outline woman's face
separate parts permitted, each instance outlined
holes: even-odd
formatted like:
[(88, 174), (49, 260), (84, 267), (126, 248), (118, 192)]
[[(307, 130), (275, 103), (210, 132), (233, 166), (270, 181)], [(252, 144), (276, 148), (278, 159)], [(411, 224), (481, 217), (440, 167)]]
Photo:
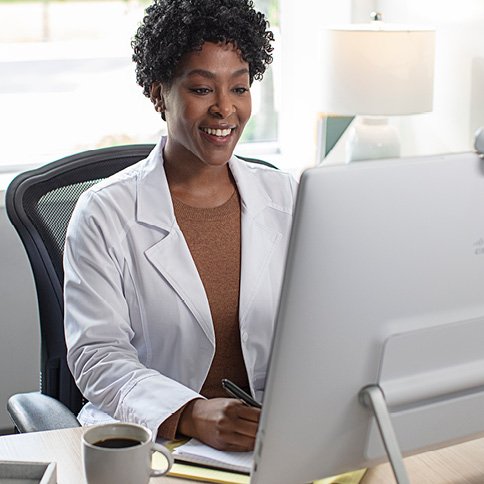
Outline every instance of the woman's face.
[[(249, 67), (232, 44), (205, 42), (201, 50), (186, 54), (178, 65), (172, 85), (168, 89), (164, 86), (159, 86), (159, 97), (162, 108), (165, 112), (168, 132), (168, 140), (164, 152), (166, 163), (193, 162), (216, 166), (224, 165), (230, 158), (251, 114), (251, 100), (249, 80)], [(152, 88), (152, 94), (157, 92), (155, 84)]]

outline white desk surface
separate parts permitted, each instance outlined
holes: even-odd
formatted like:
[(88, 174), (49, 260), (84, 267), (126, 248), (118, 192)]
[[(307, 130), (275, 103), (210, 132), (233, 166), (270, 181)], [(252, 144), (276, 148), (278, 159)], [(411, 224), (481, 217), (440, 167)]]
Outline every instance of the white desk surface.
[[(0, 460), (17, 460), (49, 462), (53, 461), (57, 462), (57, 484), (85, 484), (83, 473), (81, 457), (81, 443), (80, 438), (84, 428), (75, 428), (56, 431), (14, 435), (0, 437)], [(405, 463), (411, 484), (484, 484), (484, 438), (449, 448), (412, 457), (406, 459)], [(391, 484), (395, 482), (388, 463), (368, 470), (361, 484)], [(171, 477), (152, 478), (150, 484), (181, 484), (195, 481)]]
[[(81, 438), (84, 428), (77, 428), (35, 433), (19, 434), (0, 437), (0, 460), (13, 460), (47, 462), (57, 462), (57, 484), (86, 484), (83, 473), (81, 443)], [(189, 481), (172, 477), (162, 477), (149, 480), (154, 484), (181, 484)]]

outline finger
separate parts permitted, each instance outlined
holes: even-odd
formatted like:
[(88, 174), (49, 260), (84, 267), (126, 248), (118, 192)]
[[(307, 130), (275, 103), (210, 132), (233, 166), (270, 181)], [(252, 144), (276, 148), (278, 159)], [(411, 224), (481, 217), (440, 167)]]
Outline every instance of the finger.
[(219, 434), (217, 439), (220, 445), (224, 447), (224, 450), (235, 451), (250, 451), (254, 449), (255, 443), (255, 435), (251, 436), (245, 435), (239, 432), (233, 432), (225, 434)]
[(233, 431), (233, 435), (237, 438), (242, 438), (246, 439), (246, 438), (250, 439), (255, 440), (257, 434), (258, 426), (256, 423), (240, 420), (241, 423), (236, 426)]
[(220, 433), (228, 435), (232, 433), (254, 438), (257, 432), (259, 417), (257, 409), (252, 409), (256, 410), (255, 415), (243, 404), (230, 402), (230, 404), (225, 407), (225, 411), (221, 414), (216, 427)]
[(251, 444), (246, 446), (242, 445), (227, 443), (225, 448), (223, 450), (231, 452), (249, 452), (254, 450), (255, 445), (255, 441), (249, 443)]
[(239, 418), (250, 421), (255, 422), (259, 422), (261, 413), (260, 409), (254, 407), (250, 407), (242, 403), (238, 409), (237, 408)]

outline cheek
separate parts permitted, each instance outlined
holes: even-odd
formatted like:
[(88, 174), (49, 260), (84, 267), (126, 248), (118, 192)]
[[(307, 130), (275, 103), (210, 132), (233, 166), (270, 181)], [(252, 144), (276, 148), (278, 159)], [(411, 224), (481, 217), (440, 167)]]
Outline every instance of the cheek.
[(190, 123), (199, 118), (200, 116), (200, 111), (195, 103), (186, 103), (180, 111), (180, 116), (182, 116), (186, 122)]
[(179, 89), (177, 86), (173, 86), (165, 95), (165, 108), (168, 114), (170, 112), (171, 117), (174, 121), (178, 122), (183, 119), (186, 115), (187, 110), (189, 110), (190, 104), (179, 91)]
[(250, 116), (252, 111), (252, 98), (250, 94), (249, 95), (247, 102), (246, 100), (245, 107), (247, 116), (251, 117)]
[(168, 128), (172, 130), (173, 134), (177, 134), (178, 136), (186, 134), (194, 124), (197, 118), (196, 113), (194, 113), (193, 107), (187, 104), (177, 103), (167, 107), (166, 115)]
[(178, 103), (176, 115), (179, 119), (178, 121), (182, 123), (186, 126), (189, 126), (197, 123), (206, 113), (206, 109), (202, 103), (191, 100), (190, 102), (184, 102)]
[(252, 107), (251, 98), (249, 98), (249, 100), (243, 105), (242, 110), (243, 116), (245, 120), (245, 123), (247, 123), (251, 115), (252, 111)]

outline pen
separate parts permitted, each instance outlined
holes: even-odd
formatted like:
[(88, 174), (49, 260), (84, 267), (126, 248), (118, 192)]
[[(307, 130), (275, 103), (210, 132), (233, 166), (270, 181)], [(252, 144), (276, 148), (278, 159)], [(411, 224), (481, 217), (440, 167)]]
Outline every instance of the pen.
[(227, 379), (223, 379), (222, 384), (223, 388), (227, 391), (227, 393), (236, 398), (239, 399), (249, 406), (261, 409), (262, 405), (254, 399), (248, 394), (233, 383)]

